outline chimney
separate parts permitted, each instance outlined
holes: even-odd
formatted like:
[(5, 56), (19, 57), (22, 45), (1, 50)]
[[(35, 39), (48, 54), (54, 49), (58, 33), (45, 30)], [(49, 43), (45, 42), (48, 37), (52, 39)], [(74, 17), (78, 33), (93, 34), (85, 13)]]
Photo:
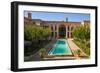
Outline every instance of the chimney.
[(28, 13), (28, 18), (31, 19), (32, 19), (32, 13)]

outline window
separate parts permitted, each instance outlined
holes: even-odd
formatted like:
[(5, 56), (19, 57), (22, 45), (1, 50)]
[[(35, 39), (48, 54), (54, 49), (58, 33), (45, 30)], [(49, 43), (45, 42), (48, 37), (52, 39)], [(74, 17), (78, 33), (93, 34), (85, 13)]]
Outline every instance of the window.
[(55, 24), (55, 32), (57, 30), (57, 26)]
[(51, 32), (51, 37), (53, 37), (53, 32)]
[(69, 32), (67, 32), (67, 36), (69, 39)]
[(72, 31), (71, 33), (71, 39), (73, 36)]
[(36, 24), (36, 22), (33, 22), (33, 24)]
[(53, 30), (53, 26), (51, 26), (51, 30)]
[(68, 25), (68, 32), (70, 28)]

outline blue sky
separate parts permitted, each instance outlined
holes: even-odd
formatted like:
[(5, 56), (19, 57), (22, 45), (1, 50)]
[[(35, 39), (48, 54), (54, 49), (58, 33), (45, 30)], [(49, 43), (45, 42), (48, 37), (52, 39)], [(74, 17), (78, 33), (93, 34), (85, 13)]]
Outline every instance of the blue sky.
[[(33, 12), (35, 11), (31, 12), (32, 13), (32, 19), (41, 19), (47, 21), (66, 21), (66, 18), (68, 18), (68, 21), (74, 21), (72, 22), (76, 21), (74, 22), (80, 22), (86, 20), (90, 20), (90, 14), (76, 13), (69, 13), (65, 12), (67, 13), (59, 12)], [(29, 12), (31, 11), (24, 11), (24, 16), (27, 17), (28, 16), (28, 12)]]

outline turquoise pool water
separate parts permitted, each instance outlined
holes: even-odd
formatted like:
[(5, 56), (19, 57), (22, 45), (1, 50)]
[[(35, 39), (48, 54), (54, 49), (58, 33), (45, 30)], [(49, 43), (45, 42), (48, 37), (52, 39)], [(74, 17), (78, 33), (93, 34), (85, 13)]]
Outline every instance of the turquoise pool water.
[(63, 39), (58, 39), (56, 43), (55, 43), (53, 48), (52, 49), (49, 53), (49, 55), (72, 55), (72, 53), (69, 47), (67, 40)]

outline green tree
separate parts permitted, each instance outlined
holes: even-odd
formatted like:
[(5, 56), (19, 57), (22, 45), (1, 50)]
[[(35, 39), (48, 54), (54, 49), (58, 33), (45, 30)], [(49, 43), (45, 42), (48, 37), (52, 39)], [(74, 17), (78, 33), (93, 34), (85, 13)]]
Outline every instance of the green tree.
[[(32, 54), (33, 54), (33, 51), (35, 53), (37, 51), (41, 48), (45, 46), (47, 44), (48, 40), (47, 39), (51, 34), (51, 29), (49, 27), (45, 28), (44, 28), (40, 26), (32, 25), (28, 25), (28, 24), (24, 26), (24, 40), (29, 42), (32, 44), (29, 46), (24, 48), (26, 49), (23, 51), (25, 51), (25, 55)], [(38, 43), (38, 47), (37, 45)], [(46, 40), (43, 40), (44, 39)], [(47, 41), (47, 42), (46, 43), (46, 41)], [(25, 44), (25, 46), (26, 46), (26, 45)]]
[(81, 46), (79, 47), (81, 48), (88, 54), (90, 54), (90, 27), (85, 25), (84, 26), (82, 25), (78, 27), (73, 30), (73, 37), (77, 44), (77, 45)]
[(36, 40), (40, 40), (44, 38), (48, 38), (51, 34), (51, 29), (47, 27), (48, 28), (45, 28), (38, 26), (33, 25), (33, 26), (26, 25), (24, 29), (24, 32), (25, 40), (31, 41)]
[(35, 40), (35, 36), (36, 32), (35, 33), (36, 29), (34, 26), (25, 26), (24, 29), (24, 34), (25, 40), (32, 41), (34, 38)]
[(74, 39), (80, 40), (85, 43), (90, 40), (90, 28), (87, 26), (81, 26), (77, 27), (77, 28), (73, 30), (73, 35)]

